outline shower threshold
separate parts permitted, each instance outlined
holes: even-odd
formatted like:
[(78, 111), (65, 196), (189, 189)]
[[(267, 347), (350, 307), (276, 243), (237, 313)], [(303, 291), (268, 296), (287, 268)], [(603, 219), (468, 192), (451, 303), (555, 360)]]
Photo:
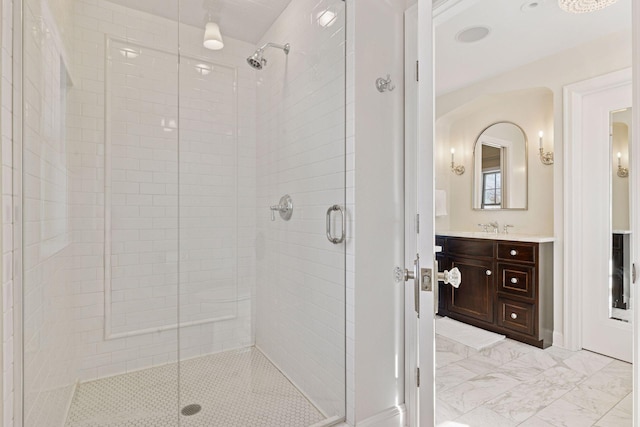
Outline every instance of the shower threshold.
[(76, 390), (65, 427), (174, 427), (178, 426), (209, 427), (274, 427), (299, 427), (331, 425), (338, 419), (327, 419), (255, 346), (191, 359), (185, 361), (142, 370), (79, 384)]

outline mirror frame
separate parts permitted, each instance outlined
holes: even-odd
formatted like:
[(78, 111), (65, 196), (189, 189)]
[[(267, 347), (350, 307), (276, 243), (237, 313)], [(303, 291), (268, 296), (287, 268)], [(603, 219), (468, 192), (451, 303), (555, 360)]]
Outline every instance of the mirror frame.
[[(528, 152), (528, 140), (527, 135), (523, 128), (514, 122), (506, 120), (501, 120), (492, 123), (485, 127), (478, 135), (475, 140), (474, 145), (472, 158), (473, 160), (472, 185), (471, 196), (471, 204), (472, 210), (485, 212), (486, 211), (524, 211), (528, 210), (529, 190), (529, 175)], [(514, 125), (521, 131), (524, 138), (525, 154), (525, 159), (524, 159), (526, 170), (525, 182), (526, 188), (526, 197), (525, 206), (521, 208), (506, 208), (502, 207), (494, 209), (483, 209), (480, 207), (476, 207), (476, 178), (477, 180), (476, 171), (476, 151), (480, 137), (490, 128), (495, 125), (504, 123)]]

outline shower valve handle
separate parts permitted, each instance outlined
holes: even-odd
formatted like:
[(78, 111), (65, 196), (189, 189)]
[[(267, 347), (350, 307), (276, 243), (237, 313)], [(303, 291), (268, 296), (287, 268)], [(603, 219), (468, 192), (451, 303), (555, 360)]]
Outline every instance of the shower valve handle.
[(293, 210), (293, 203), (291, 198), (289, 195), (285, 195), (280, 199), (279, 204), (270, 206), (271, 216), (271, 221), (275, 221), (276, 217), (275, 216), (275, 212), (279, 212), (280, 215), (283, 220), (287, 221), (291, 218)]

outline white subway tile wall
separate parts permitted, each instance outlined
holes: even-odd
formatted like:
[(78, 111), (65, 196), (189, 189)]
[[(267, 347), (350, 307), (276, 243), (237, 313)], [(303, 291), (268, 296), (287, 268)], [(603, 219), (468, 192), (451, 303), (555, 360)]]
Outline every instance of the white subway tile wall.
[[(89, 264), (74, 263), (76, 296), (85, 308), (79, 318), (84, 326), (77, 339), (81, 353), (80, 381), (84, 381), (177, 361), (179, 347), (182, 359), (254, 344), (251, 322), (252, 292), (256, 273), (244, 271), (254, 263), (254, 240), (248, 237), (255, 228), (255, 179), (249, 179), (255, 164), (255, 135), (243, 135), (240, 123), (252, 123), (255, 112), (255, 75), (239, 71), (254, 46), (226, 38), (224, 51), (212, 52), (202, 48), (202, 30), (184, 25), (180, 29), (181, 58), (180, 82), (177, 71), (178, 26), (175, 22), (99, 0), (77, 0), (75, 7), (75, 34), (77, 83), (72, 95), (84, 120), (73, 144), (76, 152), (82, 154), (75, 170), (79, 183), (73, 197), (74, 223), (88, 225), (74, 236), (75, 256), (92, 254)], [(107, 112), (107, 140), (99, 125)], [(178, 341), (176, 323), (186, 325)]]
[(24, 165), (23, 173), (24, 233), (22, 242), (24, 246), (24, 278), (23, 301), (26, 308), (24, 319), (24, 396), (29, 405), (25, 405), (24, 415), (25, 425), (62, 425), (76, 379), (75, 369), (73, 292), (69, 274), (72, 253), (69, 214), (69, 153), (66, 137), (67, 112), (66, 97), (68, 86), (65, 46), (52, 14), (45, 3), (24, 3), (24, 26), (32, 30), (25, 32), (23, 40), (25, 44), (23, 82), (24, 109), (23, 146)]
[[(257, 156), (258, 186), (258, 238), (257, 251), (258, 267), (256, 345), (328, 416), (345, 416), (345, 244), (333, 245), (325, 236), (325, 216), (329, 207), (335, 204), (345, 205), (345, 9), (343, 1), (333, 0), (317, 1), (303, 0), (292, 2), (261, 40), (261, 44), (267, 42), (292, 44), (289, 55), (278, 49), (268, 49), (264, 52), (269, 64), (258, 73)], [(277, 214), (275, 222), (270, 220), (269, 206), (276, 204), (285, 193), (293, 198), (293, 215), (289, 221), (283, 221)], [(332, 234), (340, 234), (341, 220), (334, 214)], [(335, 14), (333, 21), (320, 19), (327, 14)]]

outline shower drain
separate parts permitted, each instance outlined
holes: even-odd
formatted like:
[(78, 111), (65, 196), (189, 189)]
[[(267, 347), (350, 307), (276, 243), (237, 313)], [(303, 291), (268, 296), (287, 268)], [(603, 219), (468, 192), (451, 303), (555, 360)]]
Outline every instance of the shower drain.
[(191, 404), (182, 408), (181, 413), (185, 416), (189, 416), (194, 415), (201, 411), (201, 405), (195, 404)]

